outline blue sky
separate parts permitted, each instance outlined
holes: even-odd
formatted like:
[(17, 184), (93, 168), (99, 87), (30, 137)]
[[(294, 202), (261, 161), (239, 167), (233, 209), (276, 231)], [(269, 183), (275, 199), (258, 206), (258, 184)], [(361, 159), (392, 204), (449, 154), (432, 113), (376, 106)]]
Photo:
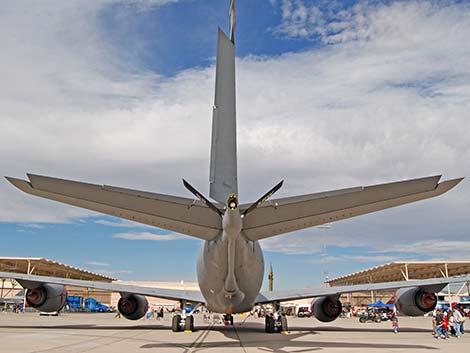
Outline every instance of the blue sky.
[[(181, 1), (168, 6), (159, 7), (152, 10), (143, 12), (139, 7), (130, 8), (117, 5), (105, 9), (99, 14), (105, 25), (103, 36), (110, 39), (116, 46), (132, 53), (133, 57), (139, 64), (140, 68), (144, 68), (160, 75), (171, 76), (182, 70), (197, 67), (205, 67), (211, 65), (215, 57), (217, 25), (228, 31), (227, 3), (223, 1)], [(297, 51), (314, 46), (316, 42), (313, 38), (306, 40), (302, 38), (290, 39), (274, 35), (273, 31), (281, 20), (281, 12), (278, 6), (274, 6), (265, 0), (241, 1), (237, 6), (237, 15), (240, 19), (237, 25), (237, 56), (258, 55), (277, 55), (290, 51)], [(132, 15), (125, 13), (126, 21), (124, 26), (122, 22), (123, 11), (130, 11)]]
[[(443, 173), (444, 179), (469, 175), (470, 148), (468, 110), (470, 106), (469, 23), (470, 7), (467, 1), (368, 1), (238, 0), (236, 33), (240, 192), (243, 203), (253, 200), (283, 178), (286, 182), (278, 196), (302, 194)], [(21, 178), (28, 172), (190, 197), (180, 182), (184, 176), (207, 195), (208, 188), (209, 144), (217, 25), (228, 31), (228, 1), (99, 0), (95, 2), (63, 1), (1, 3), (0, 73), (4, 79), (0, 86), (0, 158), (2, 174)], [(469, 260), (469, 189), (465, 182), (443, 197), (333, 224), (330, 229), (310, 229), (262, 241), (266, 266), (273, 262), (276, 287), (285, 289), (320, 284), (326, 273), (334, 277), (393, 260), (455, 259)], [(24, 195), (2, 180), (0, 184), (0, 256), (41, 256), (123, 279), (195, 281), (195, 263), (201, 241)]]

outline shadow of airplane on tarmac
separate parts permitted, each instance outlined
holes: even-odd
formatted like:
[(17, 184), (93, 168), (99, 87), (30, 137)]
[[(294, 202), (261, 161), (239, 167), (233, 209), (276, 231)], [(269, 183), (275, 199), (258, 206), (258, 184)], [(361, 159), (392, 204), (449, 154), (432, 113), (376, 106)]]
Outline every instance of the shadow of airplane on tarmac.
[[(375, 343), (347, 342), (338, 340), (332, 341), (316, 341), (301, 339), (324, 332), (361, 332), (365, 333), (390, 332), (390, 329), (380, 328), (349, 328), (329, 326), (320, 326), (307, 329), (303, 327), (290, 327), (289, 335), (273, 334), (265, 334), (264, 326), (259, 323), (252, 323), (246, 324), (242, 322), (233, 326), (199, 325), (193, 333), (197, 337), (191, 342), (185, 343), (177, 342), (177, 338), (181, 333), (175, 334), (174, 342), (164, 342), (154, 343), (150, 341), (139, 348), (143, 349), (160, 348), (178, 348), (188, 353), (217, 348), (256, 348), (262, 351), (276, 353), (296, 353), (311, 352), (331, 348), (360, 348), (373, 350), (378, 348), (385, 349), (391, 349), (408, 351), (413, 349), (434, 350), (439, 348), (431, 346), (416, 344), (406, 344)], [(139, 324), (130, 326), (114, 325), (77, 324), (61, 325), (0, 325), (0, 329), (9, 328), (31, 330), (52, 330), (56, 329), (65, 330), (127, 330), (170, 331), (170, 326), (163, 324)], [(231, 340), (206, 340), (211, 332), (218, 332)], [(418, 332), (427, 333), (431, 330), (416, 328), (401, 328), (400, 332)]]
[[(140, 348), (147, 349), (181, 348), (185, 353), (203, 351), (207, 349), (222, 348), (256, 348), (262, 351), (277, 353), (296, 353), (309, 352), (331, 348), (360, 348), (374, 350), (379, 347), (383, 349), (391, 349), (407, 351), (414, 349), (433, 350), (438, 349), (435, 347), (417, 344), (364, 343), (356, 342), (343, 342), (339, 340), (333, 341), (323, 341), (301, 340), (308, 336), (317, 334), (322, 331), (353, 332), (390, 332), (390, 329), (345, 328), (329, 327), (320, 327), (307, 330), (303, 327), (291, 327), (289, 335), (273, 334), (267, 335), (264, 330), (264, 325), (255, 324), (245, 326), (238, 324), (231, 326), (211, 326), (201, 327), (193, 333), (199, 333), (193, 342), (185, 344), (180, 342), (152, 343), (142, 345)], [(217, 332), (221, 333), (230, 340), (205, 341), (211, 332)], [(428, 332), (430, 330), (409, 328), (401, 330), (401, 332)], [(243, 339), (240, 339), (240, 335), (243, 335)]]

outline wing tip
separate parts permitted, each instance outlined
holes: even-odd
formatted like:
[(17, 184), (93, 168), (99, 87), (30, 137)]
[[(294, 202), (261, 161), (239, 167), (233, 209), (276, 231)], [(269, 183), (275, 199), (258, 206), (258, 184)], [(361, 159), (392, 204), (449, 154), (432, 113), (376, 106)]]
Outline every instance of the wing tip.
[(450, 190), (456, 186), (460, 183), (466, 178), (464, 177), (461, 177), (457, 178), (446, 180), (442, 182), (437, 185), (437, 188), (441, 190), (441, 193), (444, 193)]
[(5, 179), (12, 184), (12, 185), (26, 193), (31, 193), (32, 186), (31, 183), (25, 180), (7, 176), (5, 176)]

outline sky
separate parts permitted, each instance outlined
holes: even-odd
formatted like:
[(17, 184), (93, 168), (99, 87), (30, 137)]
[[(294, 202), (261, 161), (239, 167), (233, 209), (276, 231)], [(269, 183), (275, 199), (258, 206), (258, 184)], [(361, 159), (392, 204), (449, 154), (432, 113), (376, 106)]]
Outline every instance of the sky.
[[(286, 180), (276, 198), (441, 174), (447, 179), (470, 175), (470, 3), (466, 1), (374, 1), (238, 0), (236, 43), (239, 192), (243, 204), (255, 200), (279, 181)], [(189, 197), (181, 181), (184, 177), (207, 196), (208, 192), (211, 116), (214, 94), (214, 71), (217, 25), (228, 32), (228, 0), (180, 0), (0, 1), (0, 174), (21, 178), (30, 173)], [(326, 276), (331, 278), (392, 261), (417, 260), (470, 260), (470, 185), (466, 179), (458, 187), (440, 197), (331, 224), (330, 228), (313, 228), (262, 240), (266, 267), (273, 263), (275, 289), (288, 289), (321, 284)], [(195, 264), (201, 240), (37, 198), (20, 192), (3, 179), (0, 183), (0, 256), (23, 256), (44, 257), (121, 279), (196, 281)]]

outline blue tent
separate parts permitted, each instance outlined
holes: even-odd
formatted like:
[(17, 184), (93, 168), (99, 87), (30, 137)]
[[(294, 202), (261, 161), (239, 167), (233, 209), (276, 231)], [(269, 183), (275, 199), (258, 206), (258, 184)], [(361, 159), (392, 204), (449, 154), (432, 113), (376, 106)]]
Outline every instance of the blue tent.
[(394, 304), (386, 304), (384, 303), (380, 300), (378, 300), (378, 301), (372, 304), (369, 304), (368, 307), (376, 307), (389, 308), (393, 308), (394, 306)]

